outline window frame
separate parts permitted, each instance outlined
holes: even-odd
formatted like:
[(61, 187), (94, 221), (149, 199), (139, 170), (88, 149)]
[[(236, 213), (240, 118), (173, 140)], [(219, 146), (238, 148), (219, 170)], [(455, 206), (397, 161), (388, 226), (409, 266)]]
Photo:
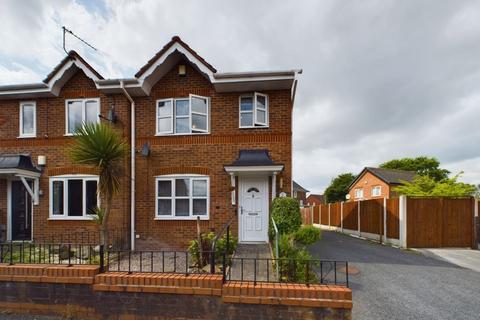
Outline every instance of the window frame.
[[(21, 101), (19, 105), (19, 138), (34, 138), (36, 137), (37, 127), (37, 116), (36, 109), (37, 109), (36, 105), (36, 101)], [(26, 133), (24, 133), (23, 112), (24, 107), (28, 105), (33, 105), (33, 133), (24, 134)]]
[[(254, 92), (251, 94), (244, 94), (239, 96), (239, 129), (251, 129), (255, 128), (259, 129), (264, 128), (269, 128), (269, 95), (258, 92)], [(252, 111), (242, 111), (241, 106), (242, 98), (252, 98), (252, 102), (253, 106)], [(252, 113), (252, 125), (246, 126), (242, 126), (241, 119), (241, 113)], [(257, 108), (257, 104), (258, 96), (265, 97), (265, 109)], [(263, 123), (257, 121), (257, 113), (259, 110), (265, 112), (265, 122)]]
[[(155, 207), (154, 220), (196, 220), (198, 216), (202, 220), (210, 220), (210, 177), (205, 175), (193, 174), (174, 174), (172, 175), (163, 175), (155, 177)], [(177, 197), (175, 194), (175, 179), (189, 179), (189, 187), (190, 192), (189, 196), (181, 196)], [(189, 199), (189, 216), (175, 216), (175, 199), (186, 199)], [(206, 181), (207, 185), (207, 191), (206, 196), (193, 196), (193, 182), (194, 180)], [(193, 199), (206, 199), (206, 215), (193, 215)], [(159, 197), (158, 192), (158, 181), (171, 181), (171, 195), (168, 197)], [(171, 200), (171, 215), (158, 215), (158, 200), (167, 200)]]
[[(381, 195), (381, 188), (382, 190), (381, 186), (373, 186), (371, 190), (371, 196), (374, 197), (380, 197)], [(378, 189), (378, 194), (374, 194), (374, 190), (377, 189)]]
[[(355, 191), (354, 195), (355, 199), (360, 199), (364, 198), (364, 195), (363, 188), (356, 188)], [(361, 194), (359, 197), (357, 194), (357, 192), (360, 192)]]
[[(97, 206), (100, 206), (100, 197), (98, 191), (99, 176), (95, 175), (73, 174), (74, 175), (69, 175), (51, 176), (49, 179), (49, 216), (48, 220), (92, 220), (94, 215), (88, 214), (86, 206), (86, 181), (97, 181)], [(82, 180), (82, 216), (68, 216), (68, 180)], [(63, 182), (63, 215), (57, 215), (53, 214), (53, 185), (55, 181), (59, 181)]]
[[(176, 136), (189, 135), (206, 134), (210, 134), (210, 115), (211, 101), (210, 97), (203, 96), (192, 94), (187, 97), (167, 98), (161, 99), (157, 99), (155, 104), (156, 112), (156, 123), (155, 136)], [(191, 131), (184, 133), (176, 133), (176, 102), (179, 100), (188, 100), (188, 107), (189, 129)], [(159, 114), (159, 108), (158, 104), (165, 101), (170, 101), (172, 106), (171, 125), (172, 130), (168, 131), (160, 131)], [(205, 99), (207, 104), (207, 110), (206, 114), (201, 113), (197, 112), (192, 112), (192, 98)], [(206, 130), (200, 129), (192, 129), (192, 124), (193, 118), (191, 114), (206, 115)], [(187, 116), (179, 116), (179, 118), (187, 118)], [(168, 117), (161, 117), (164, 118), (170, 118)]]
[(82, 98), (80, 99), (65, 99), (65, 136), (73, 136), (74, 134), (73, 132), (69, 132), (69, 123), (68, 118), (69, 112), (68, 107), (70, 102), (81, 102), (82, 104), (82, 121), (83, 125), (85, 124), (86, 114), (86, 103), (90, 101), (94, 101), (97, 102), (97, 123), (100, 123), (100, 119), (99, 115), (101, 114), (101, 105), (100, 98)]

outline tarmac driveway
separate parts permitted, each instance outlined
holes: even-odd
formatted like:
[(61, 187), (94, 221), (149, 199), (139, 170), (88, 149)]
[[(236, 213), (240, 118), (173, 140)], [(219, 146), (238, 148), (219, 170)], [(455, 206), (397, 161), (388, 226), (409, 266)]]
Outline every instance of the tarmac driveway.
[(464, 319), (480, 319), (480, 273), (472, 270), (462, 268), (447, 262), (427, 257), (416, 251), (402, 250), (330, 231), (322, 231), (322, 239), (308, 248), (315, 258), (325, 259), (344, 260), (349, 261), (349, 267), (354, 267), (360, 271), (357, 275), (350, 275), (350, 287), (353, 291), (353, 319)]

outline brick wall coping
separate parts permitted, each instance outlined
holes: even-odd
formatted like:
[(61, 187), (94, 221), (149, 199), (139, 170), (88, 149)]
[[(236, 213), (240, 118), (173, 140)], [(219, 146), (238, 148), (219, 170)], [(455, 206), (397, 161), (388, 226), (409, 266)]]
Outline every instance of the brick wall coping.
[(3, 263), (0, 266), (0, 281), (11, 281), (36, 282), (82, 284), (93, 284), (95, 275), (99, 273), (99, 266), (93, 265), (73, 265), (70, 267), (65, 265), (43, 264), (17, 264), (11, 265)]

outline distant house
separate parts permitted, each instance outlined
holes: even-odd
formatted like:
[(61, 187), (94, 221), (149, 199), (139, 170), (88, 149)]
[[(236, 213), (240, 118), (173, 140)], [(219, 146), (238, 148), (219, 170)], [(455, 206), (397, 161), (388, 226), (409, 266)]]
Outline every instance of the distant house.
[(325, 202), (324, 195), (318, 194), (310, 194), (306, 199), (307, 206), (308, 205), (317, 205), (324, 204)]
[(297, 182), (293, 181), (293, 197), (299, 200), (300, 206), (304, 207), (303, 206), (306, 202), (306, 193), (310, 192), (309, 191), (298, 184)]
[(401, 185), (403, 181), (412, 181), (417, 172), (399, 170), (368, 167), (365, 167), (351, 184), (349, 187), (349, 199), (354, 201), (371, 199), (374, 198), (381, 198), (385, 197), (389, 198), (397, 195), (392, 189), (397, 186)]

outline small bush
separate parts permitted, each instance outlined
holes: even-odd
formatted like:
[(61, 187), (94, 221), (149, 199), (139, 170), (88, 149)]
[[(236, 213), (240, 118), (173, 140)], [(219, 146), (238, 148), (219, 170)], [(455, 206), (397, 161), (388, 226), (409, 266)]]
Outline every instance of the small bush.
[[(202, 234), (201, 240), (202, 242), (202, 251), (203, 253), (200, 261), (200, 252), (198, 242), (197, 240), (191, 240), (189, 244), (188, 251), (192, 258), (193, 262), (196, 266), (204, 266), (210, 263), (210, 256), (212, 248), (213, 241), (216, 236), (214, 232), (210, 232), (206, 234)], [(223, 252), (226, 251), (227, 243), (226, 234), (217, 241), (217, 244), (215, 250), (215, 258), (217, 263), (220, 263), (222, 260)], [(235, 250), (237, 245), (237, 239), (230, 235), (229, 242), (229, 249), (226, 253), (227, 259), (231, 256)]]
[(304, 226), (299, 229), (295, 234), (295, 240), (299, 243), (304, 245), (308, 245), (313, 243), (320, 239), (321, 233), (320, 229), (317, 228), (313, 226)]
[[(285, 234), (294, 233), (301, 227), (302, 221), (300, 211), (299, 201), (293, 198), (283, 197), (284, 198), (277, 197), (279, 198), (275, 198), (272, 204), (272, 216), (276, 223), (280, 234)], [(273, 227), (273, 225), (270, 220), (269, 234), (271, 239), (273, 239), (275, 233)]]
[(299, 248), (295, 247), (294, 234), (287, 234), (281, 236), (279, 240), (279, 254), (281, 258), (277, 263), (277, 267), (279, 268), (280, 281), (285, 282), (316, 282), (316, 275), (313, 269), (315, 263), (307, 261), (312, 259), (311, 255), (303, 248)]

